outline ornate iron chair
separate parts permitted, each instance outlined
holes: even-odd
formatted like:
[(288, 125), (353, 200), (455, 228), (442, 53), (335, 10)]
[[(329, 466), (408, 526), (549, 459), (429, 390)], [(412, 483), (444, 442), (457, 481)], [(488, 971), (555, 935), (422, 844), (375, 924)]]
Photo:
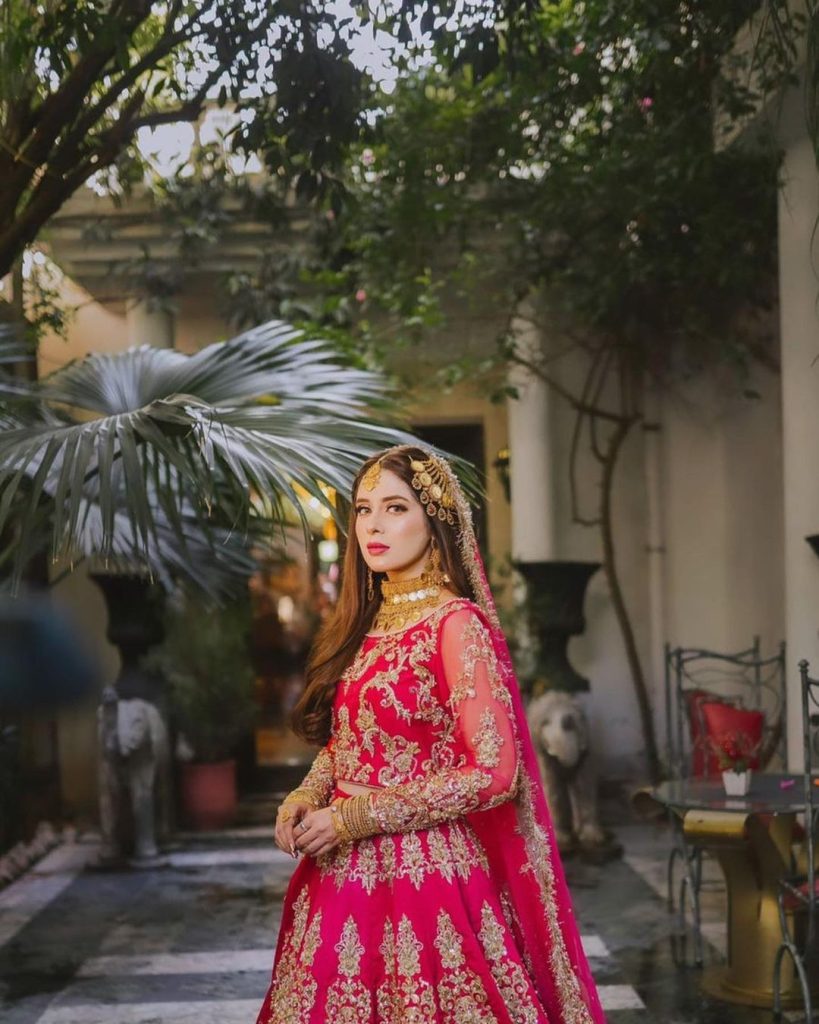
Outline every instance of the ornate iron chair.
[[(716, 737), (711, 727), (712, 717), (709, 712), (716, 708), (748, 718), (756, 712), (759, 732), (758, 767), (764, 768), (777, 753), (784, 764), (785, 646), (782, 642), (774, 656), (762, 658), (759, 637), (754, 637), (752, 647), (735, 653), (725, 653), (696, 648), (665, 647), (666, 720), (668, 743), (668, 764), (672, 778), (714, 777), (718, 774), (712, 740)], [(691, 913), (695, 964), (702, 965), (703, 957), (699, 896), (702, 885), (702, 851), (687, 844), (680, 820), (672, 814), (674, 842), (667, 865), (668, 906), (671, 912), (677, 904), (681, 932), (686, 928), (686, 905)], [(675, 872), (678, 864), (682, 871), (677, 898), (675, 902)]]
[(781, 879), (778, 897), (778, 904), (782, 941), (775, 960), (773, 979), (774, 1001), (773, 1005), (774, 1019), (781, 1020), (781, 969), (785, 953), (789, 954), (793, 962), (801, 988), (807, 1022), (812, 1021), (812, 999), (808, 974), (808, 965), (816, 966), (819, 952), (817, 945), (817, 915), (819, 911), (819, 882), (815, 862), (816, 833), (819, 822), (819, 794), (814, 773), (819, 763), (819, 681), (808, 675), (809, 663), (803, 659), (799, 664), (801, 685), (804, 764), (805, 832), (805, 873)]

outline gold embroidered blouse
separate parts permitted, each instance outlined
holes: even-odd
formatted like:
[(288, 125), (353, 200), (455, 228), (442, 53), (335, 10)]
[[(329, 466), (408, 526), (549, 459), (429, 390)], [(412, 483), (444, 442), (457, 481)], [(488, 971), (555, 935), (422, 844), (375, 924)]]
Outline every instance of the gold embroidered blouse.
[(516, 793), (519, 755), (508, 680), (504, 679), (483, 614), (472, 602), (458, 598), (445, 603), (422, 620), (397, 633), (384, 636), (368, 635), (339, 684), (333, 710), (331, 740), (319, 753), (300, 790), (307, 789), (322, 806), (329, 802), (337, 779), (377, 787), (372, 797), (373, 832), (404, 832), (423, 828), (510, 800)]

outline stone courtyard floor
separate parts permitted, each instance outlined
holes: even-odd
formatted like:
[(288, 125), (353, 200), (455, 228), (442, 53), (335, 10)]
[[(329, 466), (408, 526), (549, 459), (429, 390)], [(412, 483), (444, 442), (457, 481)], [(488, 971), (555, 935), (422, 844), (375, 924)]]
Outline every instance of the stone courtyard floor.
[[(0, 1020), (5, 1024), (253, 1024), (268, 982), (283, 896), (294, 862), (273, 848), (268, 829), (255, 828), (210, 835), (184, 836), (167, 867), (154, 871), (100, 872), (84, 869), (96, 856), (94, 837), (57, 848), (21, 879), (0, 893)], [(610, 1024), (769, 1024), (771, 1013), (709, 1000), (700, 993), (700, 970), (679, 963), (683, 948), (664, 903), (664, 877), (669, 835), (661, 825), (627, 825), (617, 830), (626, 851), (623, 859), (598, 869), (568, 862), (577, 915)], [(724, 893), (711, 883), (703, 897), (708, 962), (720, 962)], [(718, 878), (711, 867), (705, 877)]]

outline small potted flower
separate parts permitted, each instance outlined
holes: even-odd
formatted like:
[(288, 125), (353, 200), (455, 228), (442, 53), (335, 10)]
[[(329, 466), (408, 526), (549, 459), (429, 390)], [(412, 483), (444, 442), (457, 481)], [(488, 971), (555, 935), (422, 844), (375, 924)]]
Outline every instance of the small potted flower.
[(752, 766), (756, 753), (756, 746), (748, 735), (743, 733), (735, 733), (717, 737), (712, 744), (717, 757), (726, 794), (730, 796), (743, 796), (747, 794), (751, 785)]

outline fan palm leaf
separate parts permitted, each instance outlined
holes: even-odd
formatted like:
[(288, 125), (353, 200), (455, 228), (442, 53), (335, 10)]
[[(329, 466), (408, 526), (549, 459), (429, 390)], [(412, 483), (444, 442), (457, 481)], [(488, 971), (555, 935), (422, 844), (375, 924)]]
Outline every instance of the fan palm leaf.
[(76, 552), (139, 557), (149, 566), (177, 572), (179, 551), (189, 553), (194, 520), (206, 529), (247, 529), (254, 512), (253, 493), (266, 496), (275, 519), (283, 522), (290, 506), (301, 509), (297, 484), (335, 511), (322, 485), (346, 492), (361, 461), (375, 449), (415, 439), (385, 423), (393, 396), (383, 375), (342, 365), (330, 347), (280, 322), (271, 322), (193, 354), (143, 347), (112, 355), (94, 354), (30, 385), (38, 407), (23, 406), (18, 418), (12, 396), (3, 393), (5, 422), (0, 433), (0, 535), (14, 519), (19, 552), (30, 551), (47, 505), (52, 556)]

